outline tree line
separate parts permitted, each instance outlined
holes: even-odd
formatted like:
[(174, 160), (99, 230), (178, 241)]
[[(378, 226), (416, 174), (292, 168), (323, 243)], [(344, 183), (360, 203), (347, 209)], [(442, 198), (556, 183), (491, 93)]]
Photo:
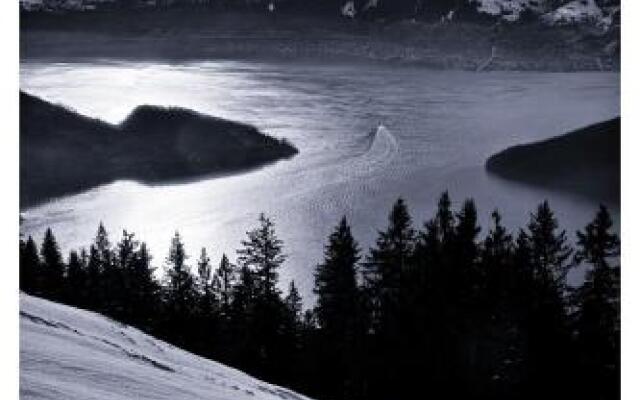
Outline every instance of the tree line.
[[(90, 247), (70, 252), (65, 262), (51, 229), (47, 230), (40, 248), (31, 237), (20, 240), (20, 287), (23, 292), (102, 313), (191, 351), (241, 369), (263, 379), (293, 388), (318, 399), (394, 399), (418, 395), (454, 398), (507, 399), (567, 398), (612, 399), (620, 397), (620, 242), (607, 209), (601, 205), (593, 220), (577, 233), (572, 245), (546, 200), (536, 208), (526, 226), (511, 234), (502, 224), (499, 211), (492, 212), (492, 223), (482, 238), (475, 203), (467, 199), (455, 210), (446, 191), (440, 198), (434, 215), (416, 230), (406, 203), (399, 198), (390, 212), (387, 227), (379, 232), (375, 245), (364, 253), (353, 236), (347, 219), (343, 217), (325, 242), (323, 259), (315, 268), (315, 307), (303, 312), (302, 298), (293, 280), (284, 293), (279, 289), (279, 270), (286, 259), (283, 242), (277, 237), (273, 221), (263, 214), (242, 242), (234, 263), (225, 253), (215, 267), (204, 248), (191, 263), (179, 232), (172, 238), (162, 277), (158, 278), (148, 248), (125, 230), (119, 242), (112, 244), (102, 223)], [(575, 288), (566, 281), (570, 269), (585, 268), (584, 282)]]

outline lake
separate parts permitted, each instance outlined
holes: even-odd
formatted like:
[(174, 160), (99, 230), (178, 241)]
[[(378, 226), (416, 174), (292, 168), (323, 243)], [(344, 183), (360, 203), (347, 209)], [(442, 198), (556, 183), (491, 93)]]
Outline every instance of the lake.
[[(118, 123), (138, 104), (175, 105), (253, 125), (273, 136), (286, 137), (301, 150), (296, 157), (241, 174), (151, 186), (123, 180), (25, 210), (21, 232), (41, 238), (46, 227), (52, 227), (64, 251), (89, 244), (102, 220), (116, 241), (124, 227), (149, 244), (157, 267), (161, 267), (176, 229), (183, 235), (193, 265), (202, 246), (206, 246), (216, 264), (223, 251), (233, 258), (245, 231), (255, 226), (260, 211), (272, 217), (289, 257), (281, 273), (282, 287), (294, 278), (309, 302), (313, 285), (313, 267), (321, 260), (324, 241), (342, 215), (346, 215), (363, 250), (374, 242), (377, 230), (384, 228), (392, 204), (400, 195), (407, 200), (417, 227), (432, 215), (441, 192), (448, 189), (456, 207), (468, 196), (477, 201), (483, 227), (487, 225), (490, 211), (497, 207), (510, 227), (523, 226), (537, 204), (547, 198), (570, 235), (589, 221), (598, 206), (593, 200), (509, 182), (488, 175), (483, 168), (486, 157), (506, 147), (550, 137), (620, 114), (618, 73), (458, 72), (385, 65), (328, 65), (233, 62), (164, 63), (106, 62), (84, 63), (22, 63), (20, 89), (54, 102), (64, 104), (86, 115)], [(619, 204), (609, 204), (619, 228)], [(387, 128), (372, 134), (379, 122)]]

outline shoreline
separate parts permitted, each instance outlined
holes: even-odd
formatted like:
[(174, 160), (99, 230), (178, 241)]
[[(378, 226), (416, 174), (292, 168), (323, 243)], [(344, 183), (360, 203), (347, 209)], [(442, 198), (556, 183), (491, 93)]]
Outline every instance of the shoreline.
[(45, 32), (31, 32), (38, 44), (21, 44), (20, 62), (72, 62), (100, 60), (187, 62), (210, 61), (250, 61), (348, 63), (361, 63), (416, 67), (435, 70), (455, 70), (481, 72), (504, 71), (539, 72), (619, 72), (619, 62), (596, 56), (567, 59), (538, 59), (501, 56), (498, 48), (498, 55), (493, 58), (489, 49), (486, 56), (450, 54), (431, 51), (427, 49), (397, 44), (379, 43), (360, 40), (343, 41), (335, 39), (249, 38), (245, 37), (221, 38), (199, 38), (189, 39), (190, 45), (186, 47), (171, 38), (153, 37), (118, 39), (114, 40), (107, 36), (95, 38), (96, 42), (88, 43), (81, 40), (74, 42), (63, 38), (55, 39)]
[(20, 61), (102, 59), (183, 61), (226, 60), (337, 62), (359, 62), (414, 66), (431, 69), (477, 71), (538, 71), (561, 72), (600, 71), (620, 72), (618, 37), (611, 33), (605, 34), (595, 33), (583, 27), (544, 27), (538, 24), (521, 24), (498, 27), (494, 25), (469, 22), (458, 22), (449, 24), (403, 21), (388, 23), (337, 21), (309, 17), (273, 18), (261, 15), (210, 13), (198, 15), (167, 11), (147, 14), (111, 14), (56, 16), (21, 16), (20, 39)]

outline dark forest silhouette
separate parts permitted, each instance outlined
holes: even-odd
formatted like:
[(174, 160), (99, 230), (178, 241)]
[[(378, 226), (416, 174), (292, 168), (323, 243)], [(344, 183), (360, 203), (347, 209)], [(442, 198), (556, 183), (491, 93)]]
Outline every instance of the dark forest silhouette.
[(528, 144), (512, 146), (489, 157), (485, 165), (487, 171), (505, 179), (579, 194), (594, 199), (604, 200), (608, 202), (619, 202), (621, 179), (621, 123), (620, 116), (612, 119), (598, 123), (558, 136)]
[[(27, 293), (98, 312), (133, 326), (195, 353), (229, 364), (266, 380), (293, 388), (319, 399), (398, 399), (412, 397), (503, 399), (614, 399), (620, 396), (619, 238), (612, 230), (611, 216), (602, 205), (591, 223), (578, 232), (574, 247), (545, 200), (531, 215), (527, 226), (512, 234), (502, 225), (499, 212), (492, 213), (492, 224), (481, 238), (474, 201), (467, 200), (455, 211), (446, 192), (440, 198), (435, 215), (417, 230), (402, 198), (393, 205), (387, 227), (379, 233), (375, 246), (364, 253), (353, 236), (346, 218), (342, 218), (325, 243), (323, 260), (315, 267), (315, 308), (302, 312), (302, 299), (293, 281), (284, 294), (278, 289), (278, 271), (286, 257), (272, 221), (264, 214), (242, 242), (234, 264), (226, 254), (215, 267), (203, 248), (198, 257), (188, 257), (179, 232), (172, 238), (161, 281), (156, 279), (147, 246), (125, 230), (119, 243), (112, 244), (102, 223), (89, 250), (71, 251), (65, 262), (51, 230), (47, 230), (39, 249), (31, 236), (20, 241), (20, 289)], [(567, 272), (578, 266), (586, 268), (585, 282), (577, 288), (567, 285)]]
[(137, 107), (117, 126), (89, 117), (21, 91), (20, 96), (20, 201), (22, 206), (30, 206), (58, 196), (74, 193), (118, 180), (127, 179), (145, 182), (164, 182), (174, 180), (193, 179), (212, 174), (232, 173), (259, 167), (297, 154), (298, 150), (285, 139), (277, 139), (262, 132), (252, 126), (198, 113), (189, 109), (143, 105)]

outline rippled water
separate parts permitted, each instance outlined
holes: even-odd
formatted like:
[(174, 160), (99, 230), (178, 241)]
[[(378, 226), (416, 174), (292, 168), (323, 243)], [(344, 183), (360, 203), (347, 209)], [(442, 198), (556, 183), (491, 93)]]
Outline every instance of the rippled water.
[[(535, 205), (547, 197), (562, 223), (571, 232), (589, 220), (597, 205), (586, 199), (503, 181), (485, 174), (483, 164), (487, 156), (510, 145), (549, 137), (619, 114), (619, 74), (594, 73), (471, 73), (382, 66), (344, 65), (321, 66), (225, 62), (175, 64), (106, 62), (86, 64), (22, 64), (21, 89), (71, 107), (84, 114), (119, 123), (139, 103), (176, 105), (251, 124), (272, 135), (289, 138), (301, 151), (298, 156), (245, 174), (153, 186), (121, 181), (26, 210), (22, 232), (39, 236), (51, 225), (65, 250), (89, 244), (101, 219), (117, 239), (122, 228), (130, 229), (150, 245), (157, 267), (163, 262), (173, 231), (181, 231), (193, 260), (203, 245), (218, 259), (223, 251), (234, 255), (245, 231), (254, 226), (258, 214), (263, 211), (273, 217), (290, 257), (282, 272), (283, 283), (293, 278), (307, 294), (311, 293), (313, 267), (320, 259), (325, 238), (344, 213), (353, 224), (355, 234), (365, 249), (373, 242), (377, 229), (383, 227), (392, 202), (400, 195), (407, 199), (417, 225), (431, 215), (440, 192), (448, 188), (456, 205), (469, 196), (476, 198), (484, 226), (493, 207), (501, 209), (506, 223), (512, 226), (524, 224)], [(381, 122), (387, 129), (372, 135), (371, 130)], [(613, 204), (616, 220), (620, 210)]]

